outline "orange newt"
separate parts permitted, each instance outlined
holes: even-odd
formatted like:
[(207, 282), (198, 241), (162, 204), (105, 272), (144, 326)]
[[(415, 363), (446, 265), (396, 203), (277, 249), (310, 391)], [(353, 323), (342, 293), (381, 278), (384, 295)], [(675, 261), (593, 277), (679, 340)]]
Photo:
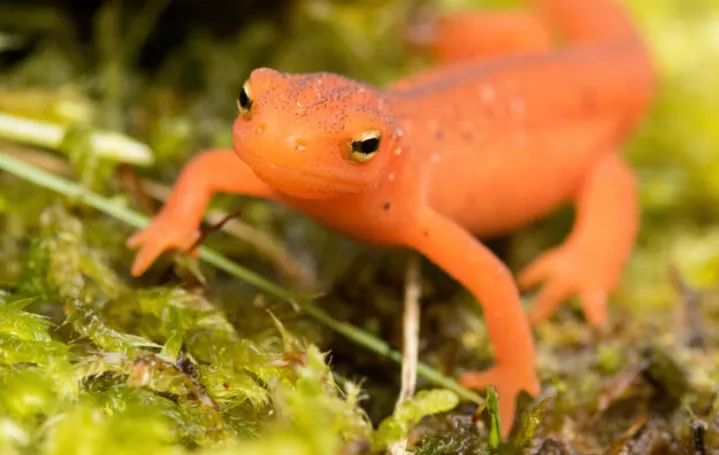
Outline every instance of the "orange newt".
[[(626, 13), (611, 0), (532, 0), (537, 11), (464, 14), (445, 18), (434, 24), (433, 48), (442, 65), (381, 89), (334, 74), (287, 74), (264, 68), (253, 70), (238, 98), (239, 115), (233, 125), (233, 150), (212, 150), (199, 154), (183, 169), (164, 207), (149, 226), (128, 240), (129, 247), (140, 248), (131, 272), (140, 276), (163, 251), (173, 248), (188, 249), (196, 239), (201, 218), (212, 195), (221, 191), (277, 200), (341, 232), (375, 244), (405, 246), (419, 251), (469, 290), (481, 304), (494, 351), (495, 365), (487, 371), (464, 373), (459, 382), (475, 389), (492, 384), (498, 389), (503, 434), (508, 434), (514, 419), (517, 392), (525, 390), (535, 397), (540, 391), (530, 324), (544, 320), (567, 298), (577, 295), (589, 322), (600, 327), (607, 320), (607, 295), (616, 284), (633, 245), (639, 217), (635, 177), (618, 150), (649, 108), (655, 81), (649, 56)], [(518, 288), (508, 268), (475, 237), (488, 238), (524, 225), (570, 201), (576, 208), (575, 228), (563, 244), (541, 256), (519, 275), (519, 285), (525, 289), (544, 283), (527, 318), (521, 306)], [(563, 44), (554, 46), (550, 30), (562, 32)]]

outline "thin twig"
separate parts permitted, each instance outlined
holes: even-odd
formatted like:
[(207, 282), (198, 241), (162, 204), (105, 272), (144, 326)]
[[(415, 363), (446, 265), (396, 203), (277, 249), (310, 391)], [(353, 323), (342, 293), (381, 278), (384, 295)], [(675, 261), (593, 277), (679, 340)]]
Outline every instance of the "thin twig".
[[(222, 223), (221, 230), (253, 246), (255, 250), (275, 265), (284, 278), (289, 279), (297, 286), (302, 289), (311, 289), (315, 281), (314, 275), (304, 270), (299, 261), (295, 258), (281, 245), (265, 232), (249, 225), (235, 218), (227, 219), (229, 213), (219, 210), (209, 210), (205, 216), (205, 220), (212, 225)], [(166, 185), (147, 179), (139, 179), (143, 192), (160, 201), (165, 201), (169, 196), (171, 189)]]
[(701, 294), (684, 280), (681, 274), (675, 265), (671, 264), (668, 269), (668, 273), (671, 284), (679, 295), (680, 304), (676, 306), (677, 311), (676, 326), (677, 337), (683, 345), (690, 347), (701, 347), (704, 343), (704, 330), (703, 317), (701, 309)]
[[(145, 227), (148, 223), (148, 218), (100, 195), (84, 188), (78, 184), (48, 173), (3, 153), (0, 156), (0, 169), (38, 185), (64, 195), (79, 203), (83, 203), (136, 228)], [(386, 343), (370, 334), (349, 324), (336, 320), (319, 307), (308, 302), (300, 304), (301, 311), (357, 344), (377, 354), (385, 356), (399, 364), (402, 360), (402, 355), (389, 347)], [(244, 268), (223, 256), (205, 247), (199, 249), (201, 259), (231, 275), (242, 280), (264, 292), (292, 305), (297, 305), (297, 298), (289, 291), (275, 284), (258, 274)], [(476, 393), (461, 386), (454, 380), (443, 375), (429, 365), (418, 363), (417, 372), (434, 385), (454, 391), (462, 398), (482, 405), (485, 400)]]
[(121, 186), (136, 202), (142, 212), (150, 216), (154, 216), (157, 210), (157, 205), (147, 193), (144, 189), (141, 179), (137, 174), (134, 167), (123, 163), (115, 166), (115, 175)]
[(230, 220), (241, 215), (244, 210), (243, 208), (239, 208), (227, 214), (221, 219), (217, 222), (210, 225), (206, 227), (201, 230), (200, 234), (193, 244), (187, 249), (190, 251), (194, 250), (200, 246), (205, 240), (208, 236), (217, 231), (222, 229)]
[[(420, 261), (418, 255), (413, 253), (409, 257), (406, 269), (405, 278), (403, 325), (403, 340), (401, 384), (401, 388), (395, 408), (399, 406), (404, 402), (412, 398), (415, 392), (417, 373), (419, 337), (420, 308), (419, 303), (421, 295)], [(390, 448), (391, 455), (406, 455), (407, 439), (405, 438), (393, 444)]]
[[(192, 252), (197, 250), (202, 243), (207, 239), (209, 235), (222, 229), (225, 224), (233, 218), (239, 216), (244, 209), (239, 208), (223, 217), (219, 222), (211, 224), (201, 228), (198, 238), (193, 243), (186, 251)], [(184, 286), (190, 289), (197, 287), (202, 287), (206, 284), (204, 278), (203, 278), (197, 274), (191, 273), (188, 275), (182, 273), (180, 277), (182, 279)], [(173, 273), (174, 266), (170, 264), (160, 276), (162, 277), (169, 276)], [(150, 213), (150, 216), (154, 216), (154, 213)]]

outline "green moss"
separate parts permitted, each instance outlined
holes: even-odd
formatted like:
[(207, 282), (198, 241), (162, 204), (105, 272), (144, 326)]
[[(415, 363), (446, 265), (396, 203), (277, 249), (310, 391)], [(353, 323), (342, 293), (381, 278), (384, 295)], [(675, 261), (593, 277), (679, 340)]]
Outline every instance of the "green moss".
[[(109, 267), (100, 251), (86, 243), (83, 224), (60, 203), (48, 207), (40, 216), (39, 232), (25, 266), (16, 283), (17, 294), (3, 293), (0, 309), (0, 361), (7, 366), (2, 371), (3, 392), (0, 403), (7, 416), (7, 447), (32, 447), (44, 453), (76, 453), (80, 448), (87, 453), (106, 451), (127, 453), (140, 443), (176, 454), (193, 447), (219, 448), (228, 444), (262, 451), (274, 445), (293, 444), (302, 454), (335, 453), (345, 445), (362, 443), (372, 438), (373, 428), (359, 405), (362, 389), (347, 380), (338, 385), (320, 349), (296, 338), (275, 319), (265, 315), (275, 334), (260, 343), (241, 338), (226, 318), (200, 294), (175, 287), (132, 289)], [(432, 411), (423, 403), (437, 401), (445, 392), (434, 392), (440, 396), (428, 401), (420, 394), (413, 408), (399, 413), (403, 427), (393, 433), (400, 438), (409, 428), (406, 423)], [(25, 309), (30, 305), (56, 316), (64, 323), (51, 334), (49, 318)], [(92, 431), (92, 436), (83, 441), (69, 435), (70, 427), (76, 432)], [(457, 398), (440, 406), (444, 410), (453, 407)], [(258, 438), (262, 443), (247, 442)]]
[(456, 407), (459, 400), (456, 394), (446, 390), (424, 390), (416, 393), (413, 398), (398, 405), (393, 415), (382, 421), (373, 437), (372, 446), (378, 450), (390, 448), (391, 444), (405, 438), (412, 426), (427, 416), (448, 411)]

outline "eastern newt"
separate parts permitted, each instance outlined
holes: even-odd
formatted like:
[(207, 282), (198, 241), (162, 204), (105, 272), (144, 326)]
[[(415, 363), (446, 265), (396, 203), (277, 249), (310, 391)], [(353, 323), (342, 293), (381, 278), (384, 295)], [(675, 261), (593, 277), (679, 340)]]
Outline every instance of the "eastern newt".
[[(265, 68), (253, 70), (238, 98), (239, 113), (233, 128), (233, 150), (209, 150), (194, 157), (181, 173), (163, 209), (149, 226), (128, 240), (129, 247), (140, 248), (131, 271), (140, 276), (165, 249), (187, 249), (195, 242), (203, 213), (214, 192), (236, 193), (279, 201), (342, 233), (376, 244), (405, 246), (419, 251), (469, 290), (481, 303), (494, 350), (495, 366), (484, 372), (465, 372), (459, 382), (475, 389), (492, 384), (498, 389), (503, 434), (508, 434), (514, 419), (517, 392), (525, 390), (535, 397), (540, 391), (531, 326), (550, 316), (568, 297), (577, 296), (590, 323), (601, 327), (607, 321), (607, 296), (616, 284), (634, 244), (639, 215), (635, 176), (618, 151), (648, 110), (656, 82), (649, 55), (624, 10), (610, 0), (532, 0), (534, 8), (526, 12), (466, 13), (435, 22), (433, 48), (441, 64), (383, 89), (330, 73), (288, 74)], [(518, 288), (509, 269), (475, 237), (487, 238), (522, 226), (571, 201), (576, 209), (576, 222), (566, 242), (536, 259), (517, 279), (523, 290), (545, 282), (527, 317), (522, 309)], [(554, 43), (554, 30), (560, 33), (561, 42)]]

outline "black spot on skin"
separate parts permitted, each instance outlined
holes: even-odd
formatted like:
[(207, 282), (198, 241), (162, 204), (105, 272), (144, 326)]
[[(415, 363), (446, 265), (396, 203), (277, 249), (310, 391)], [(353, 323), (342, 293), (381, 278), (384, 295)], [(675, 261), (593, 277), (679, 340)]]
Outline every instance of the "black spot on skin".
[(388, 210), (389, 210), (391, 206), (390, 202), (385, 202), (383, 206), (383, 210), (387, 211)]
[(430, 236), (429, 235), (429, 231), (425, 229), (423, 232), (423, 235), (426, 237)]
[(440, 130), (439, 130), (435, 132), (435, 136), (436, 140), (441, 141), (444, 139), (444, 132)]
[(459, 133), (462, 139), (468, 142), (472, 142), (473, 137), (472, 136), (469, 132), (464, 132), (464, 131)]

